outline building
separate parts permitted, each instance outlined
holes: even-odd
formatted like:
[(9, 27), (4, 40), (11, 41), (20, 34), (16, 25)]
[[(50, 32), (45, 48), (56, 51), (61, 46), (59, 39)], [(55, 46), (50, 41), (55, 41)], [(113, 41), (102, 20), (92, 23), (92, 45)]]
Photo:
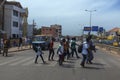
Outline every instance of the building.
[(116, 27), (108, 31), (108, 34), (111, 35), (116, 36), (116, 32), (120, 33), (120, 28)]
[(62, 26), (57, 24), (49, 26), (52, 28), (56, 28), (57, 36), (57, 37), (61, 37), (62, 35)]
[(49, 36), (53, 36), (55, 38), (60, 38), (62, 35), (62, 26), (60, 25), (54, 24), (56, 25), (50, 25), (50, 27), (42, 26), (41, 30), (41, 34), (44, 35)]
[(48, 27), (42, 26), (41, 31), (41, 35), (50, 36), (57, 37), (57, 35), (56, 28)]
[(9, 37), (14, 38), (18, 38), (23, 36), (23, 28), (24, 30), (23, 25), (24, 22), (23, 17), (25, 15), (22, 15), (26, 13), (26, 9), (23, 8), (19, 2), (13, 1), (7, 1), (5, 2), (4, 13), (4, 29), (7, 34), (8, 39)]
[(0, 30), (4, 30), (3, 29), (4, 24), (3, 26), (4, 21), (4, 5), (6, 0), (0, 0)]
[(108, 31), (109, 36), (108, 37), (107, 39), (109, 40), (113, 40), (119, 42), (120, 40), (120, 28), (116, 27)]

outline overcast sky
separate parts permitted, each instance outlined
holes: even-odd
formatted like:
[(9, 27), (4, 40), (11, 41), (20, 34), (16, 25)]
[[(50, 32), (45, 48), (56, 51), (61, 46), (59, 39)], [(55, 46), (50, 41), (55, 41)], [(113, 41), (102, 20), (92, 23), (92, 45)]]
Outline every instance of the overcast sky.
[(90, 24), (90, 13), (84, 10), (97, 10), (94, 12), (92, 12), (92, 22), (91, 24), (95, 26), (103, 27), (107, 30), (109, 30), (115, 27), (120, 27), (120, 0), (17, 0), (15, 1), (19, 1), (23, 7), (28, 7), (29, 11), (29, 15), (28, 20), (29, 24), (32, 24), (32, 20), (34, 19), (37, 25), (37, 27), (45, 26), (49, 26), (53, 24), (58, 24), (62, 25), (63, 31), (63, 35), (80, 35), (81, 33), (81, 26), (89, 26)]

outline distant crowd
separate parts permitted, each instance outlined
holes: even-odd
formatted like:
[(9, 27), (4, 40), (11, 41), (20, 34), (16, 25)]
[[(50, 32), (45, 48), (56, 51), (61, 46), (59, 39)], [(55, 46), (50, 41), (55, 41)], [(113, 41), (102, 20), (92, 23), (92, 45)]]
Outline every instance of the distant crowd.
[(5, 39), (1, 38), (0, 41), (0, 53), (4, 55), (2, 56), (8, 56), (8, 49), (12, 47), (18, 47), (18, 49), (22, 49), (22, 47), (23, 45), (27, 47), (29, 45), (30, 48), (32, 48), (32, 38), (31, 38), (23, 37), (25, 38), (13, 39)]

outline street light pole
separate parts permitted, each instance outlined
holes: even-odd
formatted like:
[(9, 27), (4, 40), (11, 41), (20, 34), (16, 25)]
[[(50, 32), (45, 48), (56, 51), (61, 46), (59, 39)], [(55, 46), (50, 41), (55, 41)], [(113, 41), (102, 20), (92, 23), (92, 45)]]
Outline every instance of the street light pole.
[(81, 29), (82, 33), (81, 31), (82, 34), (80, 35), (84, 35), (84, 25), (81, 25), (80, 23)]
[(81, 37), (83, 43), (84, 35), (84, 29), (83, 25), (79, 24), (81, 28)]
[(91, 28), (91, 24), (92, 16), (92, 12), (95, 12), (97, 10), (84, 10), (90, 13), (90, 26)]

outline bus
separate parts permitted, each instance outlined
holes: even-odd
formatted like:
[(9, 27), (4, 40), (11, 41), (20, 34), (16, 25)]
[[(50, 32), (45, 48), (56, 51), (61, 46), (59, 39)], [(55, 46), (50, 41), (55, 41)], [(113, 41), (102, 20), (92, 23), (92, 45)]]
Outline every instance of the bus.
[(35, 35), (34, 37), (33, 35), (32, 42), (33, 47), (37, 46), (35, 45), (40, 45), (41, 49), (44, 50), (48, 50), (49, 44), (51, 37), (52, 36), (39, 35)]

